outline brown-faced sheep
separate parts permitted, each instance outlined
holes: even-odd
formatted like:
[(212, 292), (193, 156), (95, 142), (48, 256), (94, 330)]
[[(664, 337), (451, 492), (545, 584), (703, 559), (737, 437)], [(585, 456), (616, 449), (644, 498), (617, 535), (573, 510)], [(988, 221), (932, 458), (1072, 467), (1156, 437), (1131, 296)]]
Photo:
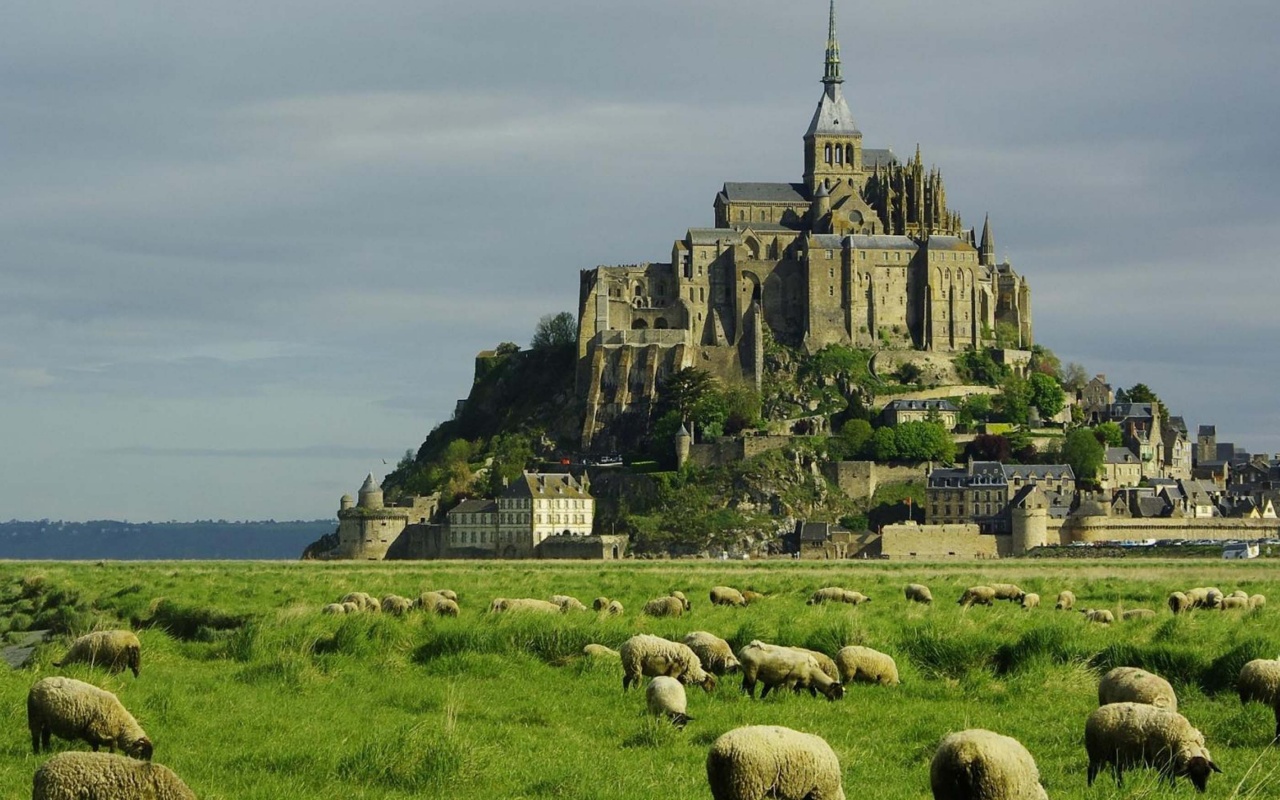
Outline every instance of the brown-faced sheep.
[(747, 601), (741, 592), (734, 588), (726, 586), (715, 586), (710, 590), (709, 595), (710, 602), (715, 605), (742, 607), (747, 606)]
[(683, 592), (677, 590), (670, 592), (670, 596), (674, 597), (682, 603), (685, 611), (691, 611), (691, 603)]
[(748, 726), (734, 729), (717, 738), (709, 751), (706, 767), (713, 800), (846, 800), (841, 783), (842, 773), (838, 759), (831, 747), (820, 737), (779, 726)]
[(610, 598), (603, 596), (598, 596), (593, 600), (592, 609), (598, 612), (606, 610), (610, 602)]
[(794, 648), (772, 645), (756, 640), (741, 649), (738, 654), (743, 676), (742, 689), (753, 698), (757, 682), (763, 684), (761, 698), (766, 697), (772, 688), (781, 686), (795, 690), (808, 689), (814, 697), (820, 692), (829, 700), (837, 700), (844, 696), (844, 689), (839, 681), (828, 676), (816, 659), (810, 653)]
[(922, 584), (914, 583), (909, 583), (904, 588), (904, 594), (907, 601), (925, 604), (931, 604), (933, 600), (931, 593), (928, 587)]
[(639, 634), (631, 637), (622, 644), (619, 651), (623, 669), (623, 685), (624, 691), (639, 681), (641, 676), (654, 676), (663, 675), (675, 678), (686, 684), (700, 685), (707, 692), (713, 691), (716, 684), (715, 676), (704, 670), (698, 657), (687, 645), (646, 634)]
[(131, 800), (135, 798), (147, 798), (151, 800), (196, 800), (196, 794), (171, 770), (159, 764), (107, 753), (64, 752), (52, 756), (37, 769), (32, 780), (32, 800)]
[(1060, 610), (1072, 610), (1076, 601), (1076, 597), (1072, 591), (1068, 590), (1059, 591), (1055, 605), (1055, 609)]
[(834, 681), (841, 681), (840, 671), (833, 658), (822, 652), (805, 648), (797, 647), (791, 648), (813, 657), (825, 674)]
[(1105, 674), (1100, 680), (1098, 688), (1098, 697), (1099, 705), (1127, 702), (1142, 703), (1172, 711), (1177, 711), (1177, 700), (1175, 692), (1167, 680), (1150, 672), (1134, 667), (1116, 667)]
[(650, 599), (643, 608), (643, 613), (648, 616), (661, 617), (681, 617), (686, 609), (685, 603), (671, 595)]
[(75, 663), (103, 666), (113, 672), (119, 672), (128, 667), (137, 678), (140, 671), (141, 644), (134, 632), (127, 630), (107, 630), (88, 633), (76, 639), (59, 662), (54, 662), (54, 666), (61, 667)]
[(941, 741), (931, 762), (930, 783), (934, 800), (1047, 800), (1047, 794), (1041, 785), (1038, 769), (1031, 755), (1022, 744), (1015, 739), (985, 729), (970, 729), (950, 734)]
[(665, 717), (671, 721), (677, 729), (683, 729), (692, 718), (687, 715), (687, 698), (684, 686), (677, 679), (666, 676), (654, 676), (646, 687), (646, 704), (650, 714), (657, 717)]
[(1210, 772), (1221, 772), (1205, 747), (1203, 735), (1178, 713), (1142, 703), (1127, 702), (1104, 705), (1090, 714), (1085, 724), (1085, 744), (1089, 759), (1087, 782), (1091, 786), (1103, 764), (1110, 764), (1119, 786), (1124, 770), (1133, 766), (1148, 766), (1157, 769), (1169, 782), (1179, 776), (1189, 778), (1198, 791), (1204, 792)]
[(683, 641), (699, 658), (704, 668), (715, 675), (723, 675), (737, 671), (740, 665), (728, 642), (706, 631), (693, 631), (686, 635)]
[(95, 751), (102, 745), (113, 751), (117, 748), (128, 755), (149, 760), (153, 749), (151, 741), (141, 727), (113, 693), (81, 681), (63, 677), (47, 677), (34, 684), (29, 691), (27, 701), (28, 721), (34, 753), (49, 749), (51, 734), (70, 740), (80, 739), (89, 743)]
[(622, 603), (615, 599), (616, 600), (611, 600), (605, 610), (605, 613), (610, 616), (621, 616), (624, 612), (624, 608)]
[(996, 595), (994, 587), (980, 585), (967, 588), (962, 594), (958, 601), (958, 605), (966, 608), (976, 605), (984, 605), (989, 606), (993, 605)]
[(893, 686), (899, 684), (899, 675), (894, 659), (887, 654), (862, 646), (847, 646), (837, 652), (835, 659), (843, 684), (857, 682)]
[(1272, 708), (1276, 719), (1275, 738), (1280, 739), (1280, 660), (1256, 659), (1249, 662), (1242, 668), (1237, 681), (1237, 690), (1242, 703), (1259, 702)]
[(1024, 593), (1020, 605), (1024, 610), (1028, 610), (1039, 607), (1040, 602), (1040, 598), (1039, 594), (1033, 593)]
[(1186, 613), (1195, 607), (1190, 597), (1182, 591), (1175, 591), (1170, 594), (1167, 600), (1167, 604), (1170, 610), (1174, 614)]

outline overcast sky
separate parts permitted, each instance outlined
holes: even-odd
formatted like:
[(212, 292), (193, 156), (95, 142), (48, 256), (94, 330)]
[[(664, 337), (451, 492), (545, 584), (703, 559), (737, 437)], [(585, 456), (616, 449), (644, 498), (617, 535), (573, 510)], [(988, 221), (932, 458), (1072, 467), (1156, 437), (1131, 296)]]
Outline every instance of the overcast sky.
[[(651, 0), (618, 4), (609, 0), (141, 3), (13, 3), (0, 30), (0, 421), (0, 518), (168, 520), (325, 518), (371, 469), (379, 477), (467, 395), (475, 352), (509, 339), (526, 346), (540, 315), (576, 308), (578, 272), (601, 264), (663, 261), (687, 228), (712, 224), (712, 199), (724, 181), (799, 181), (803, 134), (820, 94), (827, 0)], [(888, 146), (943, 170), (949, 203), (973, 226), (990, 212), (999, 252), (1032, 281), (1036, 340), (1121, 387), (1144, 381), (1192, 425), (1216, 423), (1219, 437), (1258, 451), (1279, 452), (1276, 291), (1280, 236), (1279, 5), (1272, 0), (1208, 2), (842, 2), (836, 6), (848, 97), (867, 147)]]

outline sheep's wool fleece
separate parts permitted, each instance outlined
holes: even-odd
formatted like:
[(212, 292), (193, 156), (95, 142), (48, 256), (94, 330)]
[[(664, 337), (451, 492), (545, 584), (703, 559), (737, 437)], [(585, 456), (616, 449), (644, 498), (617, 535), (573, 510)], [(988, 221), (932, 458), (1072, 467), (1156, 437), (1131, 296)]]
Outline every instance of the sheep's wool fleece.
[(841, 771), (838, 759), (831, 747), (820, 737), (779, 726), (746, 726), (722, 734), (713, 744), (707, 758), (707, 771), (713, 800), (846, 800), (841, 783)]
[(930, 779), (934, 800), (964, 800), (969, 797), (984, 800), (1047, 800), (1047, 794), (1041, 785), (1038, 770), (1030, 753), (1016, 739), (983, 729), (972, 729), (950, 734), (942, 740), (931, 764)]
[(51, 757), (38, 768), (33, 777), (32, 800), (127, 800), (131, 798), (152, 798), (156, 800), (196, 800), (196, 796), (175, 773), (162, 765), (107, 753), (89, 752), (64, 752)]

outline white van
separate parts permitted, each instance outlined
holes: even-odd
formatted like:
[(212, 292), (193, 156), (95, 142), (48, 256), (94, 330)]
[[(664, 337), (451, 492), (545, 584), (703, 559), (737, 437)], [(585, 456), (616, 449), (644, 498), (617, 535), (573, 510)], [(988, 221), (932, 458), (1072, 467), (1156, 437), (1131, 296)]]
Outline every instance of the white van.
[(1223, 559), (1251, 559), (1259, 556), (1259, 546), (1256, 544), (1250, 544), (1249, 543), (1230, 543), (1223, 546)]

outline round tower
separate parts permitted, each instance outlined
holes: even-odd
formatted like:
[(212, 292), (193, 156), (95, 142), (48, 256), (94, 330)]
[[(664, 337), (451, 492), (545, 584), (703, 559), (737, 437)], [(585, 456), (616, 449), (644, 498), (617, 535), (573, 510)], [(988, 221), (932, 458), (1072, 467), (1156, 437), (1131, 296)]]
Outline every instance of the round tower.
[(340, 505), (339, 510), (342, 511), (350, 510), (354, 506), (355, 502), (353, 498), (350, 494), (343, 494), (340, 499)]
[(825, 181), (819, 184), (817, 189), (814, 193), (810, 208), (811, 218), (811, 230), (815, 233), (827, 233), (831, 232), (828, 221), (831, 210), (831, 199)]
[(366, 509), (381, 509), (383, 506), (383, 493), (380, 487), (375, 483), (371, 473), (369, 473), (359, 492), (358, 507)]
[(1047, 510), (1043, 508), (1016, 507), (1011, 509), (1012, 534), (1011, 541), (1012, 555), (1021, 555), (1037, 547), (1041, 547), (1047, 545)]
[(682, 468), (689, 458), (691, 449), (692, 437), (683, 422), (674, 437), (676, 455), (677, 469)]

